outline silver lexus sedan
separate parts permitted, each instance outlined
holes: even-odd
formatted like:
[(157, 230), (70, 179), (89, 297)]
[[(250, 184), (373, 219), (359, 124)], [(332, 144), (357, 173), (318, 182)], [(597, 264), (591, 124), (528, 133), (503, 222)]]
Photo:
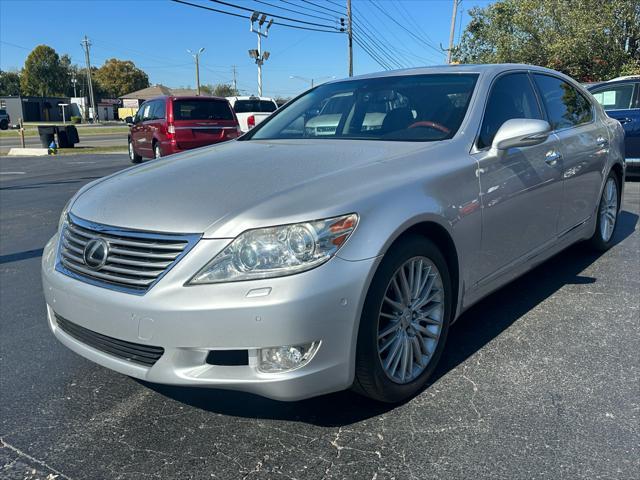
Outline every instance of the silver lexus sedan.
[[(139, 165), (86, 185), (69, 202), (61, 216), (58, 231), (44, 249), (42, 272), (50, 329), (65, 346), (100, 365), (149, 382), (243, 390), (279, 400), (297, 400), (351, 387), (379, 401), (399, 403), (423, 389), (442, 355), (450, 325), (472, 304), (575, 242), (586, 240), (601, 251), (611, 247), (625, 178), (623, 130), (577, 82), (557, 72), (527, 65), (462, 65), (386, 72), (327, 83), (305, 92), (241, 138)], [(337, 94), (343, 98), (337, 123), (330, 132), (305, 127)]]

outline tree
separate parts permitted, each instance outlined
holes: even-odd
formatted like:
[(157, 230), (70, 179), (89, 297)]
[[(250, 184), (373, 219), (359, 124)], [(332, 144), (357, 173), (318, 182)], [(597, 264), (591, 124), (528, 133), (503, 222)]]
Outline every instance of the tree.
[(217, 84), (213, 85), (201, 85), (201, 91), (214, 96), (223, 97), (235, 96), (239, 95), (238, 90), (233, 88), (233, 86), (229, 84)]
[(103, 66), (96, 71), (95, 78), (99, 84), (101, 89), (108, 95), (114, 97), (118, 97), (134, 91), (149, 87), (149, 79), (147, 74), (142, 70), (136, 67), (132, 61), (111, 58), (105, 62)]
[(64, 60), (62, 60), (54, 49), (46, 45), (39, 45), (29, 54), (25, 62), (20, 81), (22, 95), (54, 96), (63, 94), (66, 90), (68, 77), (68, 56), (64, 55)]
[(581, 81), (593, 81), (606, 80), (623, 74), (640, 73), (640, 0), (520, 0), (499, 0), (484, 8), (474, 8), (469, 11), (471, 20), (465, 30), (460, 45), (453, 51), (453, 58), (460, 63), (526, 63), (544, 66), (561, 71)]
[(0, 96), (19, 96), (21, 92), (20, 89), (20, 74), (16, 72), (9, 72), (0, 70)]

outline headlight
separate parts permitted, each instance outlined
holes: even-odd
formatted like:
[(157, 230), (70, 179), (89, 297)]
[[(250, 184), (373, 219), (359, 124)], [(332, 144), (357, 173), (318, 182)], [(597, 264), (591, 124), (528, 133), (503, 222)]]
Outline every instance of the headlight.
[(315, 267), (329, 260), (346, 241), (355, 228), (358, 220), (356, 213), (343, 216), (309, 222), (250, 230), (241, 234), (190, 280), (189, 284), (202, 284), (228, 282), (279, 277), (302, 272)]
[(58, 224), (58, 228), (57, 232), (60, 234), (68, 219), (68, 213), (73, 200), (76, 197), (74, 196), (67, 202), (61, 213)]

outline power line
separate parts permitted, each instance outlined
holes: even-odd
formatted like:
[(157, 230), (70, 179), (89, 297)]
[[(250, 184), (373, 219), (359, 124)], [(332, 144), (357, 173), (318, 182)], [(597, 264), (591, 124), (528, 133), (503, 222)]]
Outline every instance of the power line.
[(341, 8), (342, 8), (344, 7), (340, 4), (334, 1), (330, 0), (324, 0), (329, 3), (337, 6)]
[(367, 38), (371, 44), (370, 46), (373, 50), (374, 46), (378, 49), (380, 56), (384, 56), (389, 62), (395, 64), (399, 68), (405, 68), (406, 66), (402, 64), (399, 60), (395, 58), (387, 52), (377, 39), (369, 35), (369, 33), (365, 30), (363, 26), (357, 23), (354, 23), (357, 32), (362, 36)]
[(362, 48), (376, 63), (386, 70), (391, 70), (392, 68), (386, 63), (384, 59), (380, 58), (376, 53), (372, 51), (365, 41), (361, 41), (358, 35), (354, 34), (354, 42)]
[(435, 43), (431, 37), (424, 31), (407, 10), (402, 3), (398, 0), (393, 0), (397, 11), (399, 11), (400, 15), (407, 21), (415, 28), (417, 33), (424, 37), (427, 41), (431, 43)]
[[(260, 11), (261, 14), (264, 14), (270, 17), (277, 18), (289, 21), (292, 21), (308, 25), (325, 28), (332, 29), (330, 28), (336, 29), (336, 27), (328, 25), (315, 23), (297, 19), (289, 17), (281, 16), (266, 12)], [(208, 0), (211, 2), (253, 13), (255, 10), (250, 8), (238, 6), (221, 0)]]
[(305, 3), (312, 5), (313, 5), (322, 9), (327, 10), (340, 15), (344, 15), (344, 13), (325, 7), (327, 6), (322, 6), (312, 2), (308, 0), (300, 0), (303, 1)]
[[(279, 0), (283, 3), (291, 5), (301, 9), (318, 13), (322, 13), (324, 15), (329, 15), (326, 11), (325, 9), (321, 10), (291, 2), (292, 1), (284, 0)], [(344, 14), (340, 14), (343, 15), (344, 17)]]
[(339, 21), (337, 17), (325, 17), (306, 13), (301, 11), (275, 5), (271, 3), (261, 0), (254, 0), (254, 2), (266, 5), (275, 8), (303, 15), (310, 17), (319, 19), (324, 20), (335, 21)]
[(440, 54), (442, 54), (442, 52), (434, 46), (419, 37), (413, 32), (407, 28), (401, 23), (399, 22), (391, 15), (379, 5), (374, 1), (372, 1), (371, 4), (388, 18), (415, 39)]
[[(224, 14), (244, 19), (248, 19), (251, 17), (235, 13), (226, 11), (189, 2), (182, 0), (170, 0), (173, 2), (182, 4), (206, 10)], [(287, 23), (277, 22), (272, 23), (278, 25), (285, 27), (290, 28), (328, 33), (343, 33), (338, 30), (330, 30), (314, 28), (288, 24)]]

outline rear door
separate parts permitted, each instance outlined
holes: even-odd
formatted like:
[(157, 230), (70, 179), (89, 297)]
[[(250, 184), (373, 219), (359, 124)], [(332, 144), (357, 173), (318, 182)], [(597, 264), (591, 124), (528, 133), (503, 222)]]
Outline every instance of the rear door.
[(592, 94), (596, 99), (605, 109), (608, 115), (621, 123), (625, 131), (625, 141), (626, 157), (629, 159), (640, 159), (640, 82), (629, 81), (624, 83), (619, 83), (599, 87), (592, 90)]
[(603, 170), (608, 154), (609, 136), (606, 127), (595, 119), (593, 104), (574, 86), (560, 78), (549, 74), (535, 73), (533, 77), (538, 90), (549, 121), (560, 141), (560, 149), (563, 159), (563, 199), (558, 222), (558, 234), (562, 235), (586, 221), (594, 214), (602, 180)]
[(175, 129), (175, 136), (178, 149), (190, 149), (217, 143), (237, 137), (237, 120), (227, 100), (211, 98), (195, 98), (183, 99), (177, 98), (172, 100), (173, 104), (173, 118)]
[(481, 283), (493, 280), (556, 238), (558, 214), (562, 200), (562, 165), (557, 138), (552, 134), (543, 143), (532, 146), (501, 151), (491, 148), (496, 132), (507, 120), (520, 118), (543, 119), (543, 115), (528, 72), (514, 72), (501, 75), (495, 80), (491, 88), (474, 156), (478, 162), (482, 208), (482, 237), (478, 260), (477, 280)]

